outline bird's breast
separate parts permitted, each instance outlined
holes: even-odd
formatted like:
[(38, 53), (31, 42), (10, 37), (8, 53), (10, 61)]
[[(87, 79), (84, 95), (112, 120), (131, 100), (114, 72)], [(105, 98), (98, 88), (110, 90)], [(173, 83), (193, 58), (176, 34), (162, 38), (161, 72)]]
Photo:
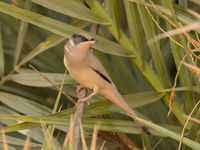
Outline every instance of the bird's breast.
[(93, 80), (89, 74), (90, 74), (88, 70), (87, 69), (88, 68), (83, 67), (86, 69), (81, 68), (77, 69), (79, 70), (73, 69), (71, 67), (70, 71), (69, 71), (72, 78), (82, 85), (90, 89), (94, 89), (93, 88), (95, 84), (95, 81)]

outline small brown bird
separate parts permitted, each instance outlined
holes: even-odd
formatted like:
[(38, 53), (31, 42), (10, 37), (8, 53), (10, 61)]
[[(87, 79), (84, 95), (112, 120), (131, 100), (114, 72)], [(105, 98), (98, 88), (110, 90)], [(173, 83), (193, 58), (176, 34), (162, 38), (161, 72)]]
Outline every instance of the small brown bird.
[(97, 41), (92, 37), (91, 36), (84, 33), (76, 33), (69, 39), (64, 48), (64, 62), (65, 66), (69, 72), (73, 79), (75, 79), (82, 86), (94, 90), (91, 94), (84, 98), (78, 101), (82, 102), (86, 101), (93, 96), (98, 93), (104, 96), (123, 109), (132, 119), (136, 121), (139, 126), (149, 135), (150, 135), (150, 133), (148, 129), (141, 123), (137, 120), (137, 116), (133, 110), (131, 108), (125, 101), (121, 95), (118, 91), (111, 78), (101, 63), (93, 53), (93, 48), (92, 50), (91, 45), (96, 43)]

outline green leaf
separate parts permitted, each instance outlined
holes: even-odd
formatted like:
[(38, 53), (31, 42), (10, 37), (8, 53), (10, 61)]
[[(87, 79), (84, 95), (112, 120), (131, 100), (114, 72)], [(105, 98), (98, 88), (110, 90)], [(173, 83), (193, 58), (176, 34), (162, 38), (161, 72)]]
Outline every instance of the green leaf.
[[(103, 130), (115, 132), (122, 132), (122, 130), (126, 130), (125, 133), (133, 133), (134, 128), (135, 129), (133, 121), (116, 120), (104, 119), (100, 119), (88, 118), (83, 120), (83, 127), (88, 128), (94, 127), (94, 124), (100, 124), (99, 130)], [(16, 120), (20, 120), (32, 122), (40, 124), (41, 120), (45, 122), (47, 124), (54, 124), (65, 125), (69, 126), (70, 120), (70, 119), (63, 118), (65, 119), (60, 119), (57, 117), (50, 117), (30, 116), (14, 116), (4, 115), (0, 115), (0, 118), (12, 119)], [(179, 141), (181, 136), (175, 132), (172, 131), (166, 128), (151, 122), (144, 120), (140, 118), (137, 118), (137, 120), (152, 128), (161, 133), (177, 141)], [(200, 144), (189, 139), (185, 137), (184, 137), (182, 142), (186, 145), (194, 149), (200, 149)], [(134, 133), (134, 134), (138, 132), (138, 130), (137, 129)], [(124, 126), (122, 128), (120, 125), (120, 124)], [(104, 126), (106, 125), (109, 127), (108, 128)], [(5, 131), (7, 130), (5, 127)], [(154, 134), (154, 132), (150, 131)]]
[[(11, 144), (17, 146), (24, 146), (26, 141), (18, 138), (6, 135), (6, 139), (8, 144)], [(29, 146), (32, 147), (39, 147), (40, 145), (36, 143), (30, 142), (29, 141)], [(0, 134), (0, 142), (3, 142), (2, 134)]]
[[(154, 63), (158, 74), (164, 87), (169, 87), (170, 85), (170, 83), (168, 73), (162, 56), (160, 47), (159, 42), (156, 42), (149, 44), (149, 47), (151, 51), (151, 53), (153, 57)], [(147, 40), (152, 39), (156, 34), (154, 26), (154, 21), (153, 23), (152, 19), (147, 12), (147, 11), (143, 5), (138, 5), (139, 12), (143, 27)]]
[(121, 15), (120, 17), (121, 13), (121, 2), (122, 4), (121, 0), (116, 0), (118, 1), (114, 0), (110, 0), (105, 2), (107, 3), (107, 4), (113, 18), (114, 24), (115, 28), (116, 26), (116, 32), (117, 36), (116, 36), (118, 40), (120, 37), (120, 23)]
[(142, 137), (143, 149), (146, 150), (152, 150), (152, 149), (149, 137), (146, 133), (142, 132)]
[(62, 42), (65, 38), (58, 35), (53, 35), (51, 36), (46, 40), (40, 44), (33, 50), (20, 61), (20, 62), (16, 67), (16, 69), (30, 60), (39, 54), (45, 51), (46, 50), (47, 50)]
[[(191, 55), (188, 50), (186, 42), (184, 37), (180, 34), (181, 35), (173, 36), (173, 37), (175, 40), (182, 44), (184, 48), (181, 47), (176, 44), (172, 41), (170, 39), (170, 43), (174, 60), (176, 65), (176, 68), (178, 68), (180, 64), (182, 59), (183, 59), (184, 55), (187, 55), (188, 61), (189, 59), (192, 64), (193, 62), (190, 55)], [(189, 73), (185, 68), (181, 67), (179, 71), (179, 76), (182, 86), (192, 86), (192, 79), (190, 74)], [(172, 14), (171, 16), (173, 20), (174, 23), (178, 25), (177, 15), (175, 9), (174, 10), (175, 6), (171, 1), (162, 1), (161, 4), (165, 7), (169, 9), (171, 14)], [(186, 98), (189, 111), (191, 111), (193, 108), (195, 103), (193, 100), (194, 95), (191, 93), (186, 91), (185, 94), (184, 92)], [(166, 21), (165, 21), (167, 29), (170, 30), (174, 28), (173, 26)], [(182, 52), (184, 49), (185, 53)]]
[[(130, 94), (123, 96), (126, 102), (131, 108), (135, 108), (143, 106), (154, 102), (158, 100), (164, 96), (163, 94), (160, 94), (156, 92), (143, 92), (139, 93)], [(94, 103), (87, 107), (84, 114), (84, 117), (90, 117), (98, 115), (104, 115), (112, 113), (120, 112), (124, 112), (123, 110), (118, 107), (118, 106), (107, 100), (105, 101), (101, 100), (101, 101)]]
[[(52, 86), (52, 85), (38, 74), (34, 72), (32, 73), (21, 73), (12, 75), (10, 79), (11, 80), (17, 83), (28, 86), (41, 87), (48, 87)], [(57, 85), (60, 85), (62, 81), (63, 75), (64, 74), (54, 73), (42, 73), (41, 71), (41, 73), (54, 83)], [(76, 83), (68, 74), (64, 83), (65, 84), (71, 84)]]
[[(20, 114), (16, 112), (9, 108), (5, 106), (0, 106), (0, 114), (3, 115), (18, 115)], [(9, 125), (17, 123), (17, 122), (13, 120), (1, 119), (0, 118), (0, 123), (5, 125)]]
[[(75, 33), (80, 32), (84, 32), (89, 34), (91, 34), (81, 29), (68, 24), (63, 23), (54, 19), (49, 18), (38, 14), (33, 12), (32, 12), (22, 9), (12, 6), (2, 2), (0, 2), (0, 12), (7, 14), (22, 20), (28, 22), (52, 32), (61, 36), (68, 37), (68, 38), (72, 36)], [(93, 47), (103, 52), (111, 54), (120, 56), (124, 56), (133, 57), (133, 54), (127, 49), (123, 47), (116, 43), (106, 39), (100, 36), (98, 36), (94, 34), (92, 34), (93, 37), (99, 41), (97, 45), (96, 43)], [(106, 48), (105, 46), (106, 44)]]
[(2, 31), (1, 26), (0, 24), (0, 77), (2, 77), (4, 73), (4, 54), (3, 45), (2, 38), (2, 34), (1, 29)]
[[(198, 86), (193, 86), (189, 87), (176, 87), (175, 90), (176, 92), (183, 91), (188, 91), (198, 93), (200, 93), (200, 90)], [(159, 92), (171, 92), (171, 88), (169, 89), (164, 89)]]
[(27, 99), (19, 96), (4, 92), (0, 92), (0, 102), (5, 104), (15, 110), (21, 113), (29, 115), (46, 115), (50, 113), (51, 112), (50, 109), (45, 106), (42, 105)]
[[(16, 65), (20, 55), (24, 42), (28, 26), (28, 23), (23, 21), (22, 20), (20, 26), (17, 39), (16, 48), (14, 54), (14, 65)], [(32, 6), (32, 2), (30, 0), (26, 0), (24, 8), (28, 10), (30, 10)]]
[[(84, 113), (84, 117), (92, 117), (101, 115), (105, 115), (110, 113), (119, 112), (119, 107), (107, 100), (101, 100), (101, 101), (93, 103), (92, 103), (87, 107), (86, 108)], [(148, 104), (152, 103), (160, 99), (163, 95), (156, 92), (145, 92), (141, 93), (131, 94), (124, 96), (124, 97), (127, 103), (133, 108), (142, 106)], [(29, 100), (24, 101), (25, 99), (21, 97), (16, 96), (5, 93), (1, 94), (2, 92), (0, 94), (0, 99), (4, 98), (3, 99), (3, 102), (6, 102), (7, 105), (13, 108), (15, 106), (18, 111), (23, 113), (25, 114), (30, 113), (31, 110), (27, 112), (26, 113), (27, 110), (25, 109), (30, 109), (30, 106), (26, 104), (29, 103)], [(61, 120), (60, 121), (59, 125), (65, 125), (66, 121), (62, 120), (65, 119), (70, 119), (71, 116), (74, 112), (74, 108), (71, 108), (51, 115), (48, 116), (51, 118), (57, 118), (57, 121)], [(8, 101), (12, 101), (12, 99), (18, 100), (17, 103), (17, 104), (11, 104), (13, 103)], [(20, 129), (20, 126), (19, 126), (15, 125), (17, 126), (13, 126), (14, 130)], [(40, 119), (44, 119), (48, 117), (46, 116), (41, 116)], [(53, 123), (55, 121), (51, 119), (50, 118), (49, 123)], [(29, 117), (23, 116), (27, 119), (31, 119), (30, 118), (34, 119), (33, 117)], [(18, 103), (19, 105), (23, 104), (24, 105), (19, 108)], [(27, 108), (20, 108), (24, 106), (29, 107)], [(5, 131), (14, 131), (10, 129), (8, 130)], [(28, 129), (29, 123), (27, 126), (25, 125), (27, 127), (26, 129)], [(34, 112), (34, 114), (39, 114), (36, 112)], [(34, 124), (33, 126), (39, 127)], [(38, 111), (34, 109), (32, 110), (34, 111)], [(6, 98), (2, 97), (5, 95)], [(50, 115), (50, 111), (48, 111), (49, 113)], [(36, 120), (38, 119), (36, 116)], [(25, 120), (23, 121), (27, 121), (29, 120)], [(25, 129), (25, 127), (21, 127)], [(127, 128), (127, 132), (129, 132)], [(32, 128), (32, 126), (29, 127)], [(41, 106), (38, 108), (39, 109)]]
[[(126, 35), (120, 29), (120, 38), (118, 41), (119, 43), (131, 51), (136, 57), (136, 59), (132, 59), (132, 60), (139, 69), (144, 76), (150, 83), (154, 89), (158, 91), (164, 88), (160, 80), (152, 68), (149, 64), (149, 62), (145, 61), (140, 56), (137, 51), (135, 47), (130, 41)], [(113, 36), (117, 39), (116, 36), (115, 27), (112, 20), (105, 10), (99, 3), (97, 0), (93, 0), (91, 1), (89, 0), (85, 1), (89, 4), (92, 10), (100, 14), (101, 14), (105, 15), (103, 16), (109, 19), (110, 18), (112, 24), (109, 26), (107, 26), (107, 29), (111, 32)], [(179, 104), (175, 99), (172, 103), (172, 111), (176, 116), (181, 123), (184, 124), (185, 120), (185, 119), (182, 114), (186, 114), (185, 113)], [(164, 99), (166, 104), (169, 104), (169, 97), (167, 94)], [(173, 109), (174, 108), (176, 109)]]
[[(163, 128), (163, 127), (147, 121), (140, 118), (138, 118), (138, 122), (139, 121), (150, 127), (151, 127), (157, 131), (159, 131), (159, 132), (164, 134), (173, 139), (177, 141), (180, 141), (181, 136), (175, 132), (173, 132), (165, 128)], [(184, 136), (182, 143), (190, 147), (191, 148), (196, 149), (200, 149), (200, 144), (196, 142), (185, 137)]]
[[(27, 122), (18, 123), (16, 124), (5, 127), (4, 126), (4, 131), (7, 132), (11, 132), (16, 131), (33, 128), (39, 127), (41, 126), (40, 124), (42, 120), (45, 124), (64, 126), (65, 126), (69, 127), (70, 123), (70, 119), (62, 118), (61, 119), (55, 116), (56, 117), (44, 116), (22, 116), (0, 115), (0, 118), (16, 120), (27, 121)], [(107, 119), (86, 118), (85, 119), (84, 117), (83, 123), (83, 127), (89, 129), (93, 129), (95, 124), (100, 124), (100, 126), (99, 130), (101, 130), (113, 132), (121, 132), (131, 134), (140, 134), (142, 130), (141, 129), (134, 121), (121, 120)], [(161, 124), (166, 128), (170, 128), (169, 129), (180, 133), (181, 132), (181, 128), (176, 126), (165, 125)], [(165, 138), (165, 135), (150, 129), (151, 133), (156, 136), (164, 136)]]
[(198, 5), (200, 5), (200, 1), (198, 0), (189, 0)]
[(126, 13), (128, 25), (131, 41), (134, 42), (136, 47), (139, 52), (139, 55), (140, 53), (142, 60), (143, 58), (143, 66), (144, 64), (144, 52), (145, 40), (144, 33), (143, 29), (141, 25), (142, 24), (141, 21), (138, 9), (137, 8), (137, 4), (127, 1), (129, 0), (124, 0), (124, 2)]
[[(164, 96), (164, 94), (151, 91), (149, 91), (147, 92), (136, 93), (125, 95), (123, 96), (128, 105), (132, 108), (136, 108), (139, 107), (155, 102), (160, 99)], [(85, 109), (84, 113), (84, 117), (92, 117), (102, 115), (111, 114), (109, 113), (123, 112), (123, 110), (119, 108), (119, 107), (108, 100), (100, 100), (100, 101), (92, 103), (87, 107)], [(61, 117), (70, 118), (71, 114), (74, 113), (74, 108), (71, 108), (57, 113), (55, 114), (56, 116), (58, 115)], [(53, 114), (52, 116), (54, 116)]]
[(42, 6), (58, 12), (63, 14), (83, 20), (95, 23), (102, 24), (110, 24), (109, 21), (108, 21), (104, 19), (100, 16), (90, 10), (90, 9), (83, 5), (73, 0), (39, 0), (30, 0), (33, 2)]
[[(24, 97), (25, 97), (29, 99), (33, 99), (39, 101), (44, 101), (44, 99), (37, 95), (33, 93), (31, 92), (33, 91), (28, 91), (23, 89), (25, 88), (18, 88), (17, 86), (9, 85), (11, 86), (4, 85), (2, 86), (0, 86), (0, 91), (6, 91), (4, 92), (10, 93)], [(26, 87), (25, 87), (26, 89), (28, 88)]]
[[(10, 149), (8, 150), (17, 150), (17, 149), (11, 146), (7, 147)], [(4, 149), (4, 145), (0, 143), (0, 149), (4, 150), (2, 149)]]
[[(174, 8), (176, 13), (176, 18), (180, 21), (187, 25), (196, 23), (200, 22), (198, 20), (194, 19), (194, 17), (190, 15), (188, 15), (187, 11), (188, 10), (177, 6)], [(173, 15), (169, 9), (160, 5), (156, 4), (154, 4), (161, 12), (168, 15), (172, 17)], [(130, 0), (128, 1), (136, 2), (142, 4), (151, 8), (153, 7), (150, 3), (139, 0)], [(197, 28), (195, 29), (194, 30), (200, 33), (200, 29), (199, 28)], [(154, 12), (158, 13), (157, 11)]]

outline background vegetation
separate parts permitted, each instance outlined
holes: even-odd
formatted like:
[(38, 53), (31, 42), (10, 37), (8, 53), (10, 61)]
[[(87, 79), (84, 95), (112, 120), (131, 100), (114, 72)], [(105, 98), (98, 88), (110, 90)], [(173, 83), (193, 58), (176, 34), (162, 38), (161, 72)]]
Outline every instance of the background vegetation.
[[(196, 0), (179, 0), (175, 2), (171, 0), (146, 0), (106, 0), (101, 4), (96, 0), (86, 0), (84, 4), (82, 0), (2, 0), (0, 4), (0, 116), (0, 126), (5, 127), (1, 132), (6, 132), (6, 140), (4, 134), (0, 134), (0, 149), (6, 149), (6, 145), (9, 144), (9, 149), (20, 149), (29, 147), (35, 149), (62, 149), (67, 132), (69, 134), (70, 117), (74, 112), (74, 104), (54, 87), (56, 85), (62, 89), (61, 83), (65, 69), (63, 62), (63, 49), (66, 39), (76, 32), (86, 32), (94, 36), (100, 42), (94, 46), (95, 52), (110, 74), (119, 90), (131, 107), (135, 109), (140, 117), (142, 122), (148, 126), (153, 134), (152, 139), (145, 135), (136, 124), (127, 117), (123, 111), (100, 95), (96, 96), (90, 100), (91, 104), (86, 107), (83, 123), (84, 135), (89, 148), (95, 124), (98, 124), (99, 135), (95, 145), (99, 148), (106, 142), (102, 149), (152, 149), (171, 150), (180, 148), (179, 143), (183, 143), (181, 147), (183, 150), (200, 149), (199, 106), (199, 73), (198, 64), (200, 45), (199, 39), (200, 27), (200, 2)], [(67, 75), (62, 90), (76, 100), (76, 83)], [(92, 24), (100, 24), (98, 36), (88, 32)], [(53, 86), (31, 68), (30, 64), (51, 80), (55, 85)], [(27, 137), (31, 138), (27, 145), (25, 143)], [(72, 141), (69, 138), (67, 149)], [(181, 138), (184, 133), (185, 138)], [(169, 110), (173, 111), (168, 114)]]

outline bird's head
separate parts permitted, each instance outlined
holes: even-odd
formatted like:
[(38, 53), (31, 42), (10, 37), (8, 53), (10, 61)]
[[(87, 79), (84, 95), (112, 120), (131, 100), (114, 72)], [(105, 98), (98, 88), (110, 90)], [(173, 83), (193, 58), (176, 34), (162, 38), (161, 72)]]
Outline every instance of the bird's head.
[(87, 51), (91, 46), (92, 45), (96, 43), (98, 41), (96, 40), (91, 36), (85, 33), (77, 33), (75, 34), (70, 38), (68, 42), (69, 42), (69, 43), (72, 47), (77, 49), (78, 50), (83, 51)]

